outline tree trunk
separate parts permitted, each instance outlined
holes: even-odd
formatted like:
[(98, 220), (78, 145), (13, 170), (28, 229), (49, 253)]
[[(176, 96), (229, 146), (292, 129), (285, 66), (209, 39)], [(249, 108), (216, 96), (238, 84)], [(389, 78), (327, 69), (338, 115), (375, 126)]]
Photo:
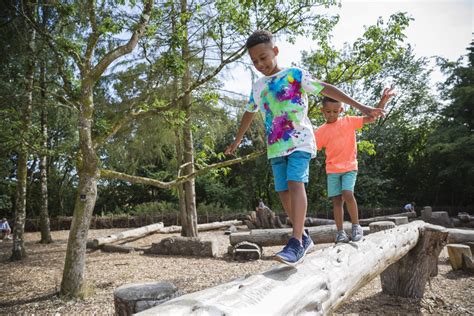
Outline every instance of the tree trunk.
[(94, 54), (101, 33), (96, 26), (95, 7), (95, 1), (87, 2), (91, 27), (91, 32), (87, 44), (85, 55), (75, 58), (76, 64), (80, 71), (81, 78), (79, 95), (77, 101), (79, 112), (79, 146), (80, 150), (77, 161), (77, 170), (79, 178), (72, 222), (68, 242), (61, 286), (60, 295), (68, 297), (83, 297), (85, 293), (85, 262), (87, 238), (90, 223), (97, 196), (97, 182), (100, 176), (99, 159), (96, 153), (96, 148), (104, 143), (99, 140), (96, 144), (92, 139), (92, 127), (94, 110), (93, 91), (95, 85), (109, 66), (117, 59), (132, 52), (136, 46), (140, 37), (144, 32), (153, 7), (153, 1), (145, 0), (143, 9), (140, 19), (127, 43), (110, 51), (94, 66), (91, 65), (95, 59)]
[[(187, 227), (188, 223), (186, 209), (186, 202), (185, 198), (186, 198), (183, 184), (179, 184), (177, 187), (179, 203), (179, 215), (180, 223), (183, 227)], [(183, 163), (183, 156), (181, 139), (180, 134), (177, 130), (175, 134), (176, 136), (176, 148), (177, 158), (178, 172), (178, 176), (180, 173), (180, 167)], [(181, 230), (182, 235), (185, 236), (185, 230)]]
[[(28, 170), (27, 164), (29, 155), (26, 143), (28, 138), (31, 125), (31, 117), (33, 102), (34, 79), (35, 63), (35, 51), (36, 31), (32, 28), (28, 30), (29, 34), (28, 39), (28, 56), (25, 75), (26, 83), (26, 97), (24, 106), (22, 110), (20, 138), (21, 140), (18, 156), (17, 167), (17, 182), (15, 208), (15, 221), (13, 229), (13, 241), (12, 252), (10, 260), (15, 261), (22, 260), (26, 255), (26, 250), (24, 244), (24, 231), (26, 215), (27, 174)], [(31, 13), (35, 10), (27, 5), (26, 10)]]
[[(379, 274), (391, 264), (397, 261), (405, 255), (417, 244), (420, 234), (419, 228), (426, 224), (421, 221), (417, 221), (401, 226), (389, 232), (381, 232), (365, 237), (363, 241), (353, 244), (341, 244), (323, 249), (308, 255), (302, 263), (298, 265), (296, 270), (283, 265), (279, 265), (265, 272), (236, 280), (197, 292), (184, 295), (158, 306), (142, 312), (136, 315), (297, 315), (330, 315), (345, 300)], [(412, 265), (418, 264), (414, 261)]]
[[(48, 210), (48, 183), (47, 168), (48, 164), (46, 152), (48, 148), (48, 141), (47, 118), (47, 111), (45, 108), (46, 104), (43, 104), (43, 108), (41, 112), (41, 119), (42, 143), (42, 147), (45, 152), (41, 154), (40, 161), (40, 172), (41, 194), (40, 219), (40, 224), (41, 238), (40, 243), (51, 243), (52, 239), (50, 231), (50, 222)], [(41, 98), (43, 102), (46, 102), (46, 98), (45, 91), (46, 87), (45, 82), (45, 69), (42, 64), (40, 71), (40, 78)]]
[(87, 236), (91, 219), (97, 196), (97, 181), (99, 177), (98, 159), (93, 146), (91, 134), (93, 107), (92, 85), (87, 83), (83, 82), (81, 105), (82, 109), (80, 112), (79, 125), (80, 157), (78, 160), (79, 182), (69, 237), (61, 286), (61, 295), (69, 297), (83, 297), (85, 293), (85, 263)]
[[(183, 130), (184, 150), (183, 156), (185, 165), (184, 170), (184, 174), (187, 175), (194, 172), (194, 153), (192, 132), (191, 111), (191, 95), (187, 92), (182, 101), (182, 107), (185, 112), (185, 122)], [(197, 217), (195, 193), (195, 182), (194, 178), (184, 183), (184, 187), (186, 208), (186, 223), (183, 223), (183, 228), (182, 235), (189, 237), (198, 237), (197, 222)], [(190, 56), (187, 25), (187, 0), (181, 0), (181, 26), (183, 29), (184, 36), (182, 46), (182, 58), (184, 62), (184, 74), (182, 80), (182, 90), (184, 91), (188, 90), (190, 83), (190, 71), (189, 67), (190, 61)]]

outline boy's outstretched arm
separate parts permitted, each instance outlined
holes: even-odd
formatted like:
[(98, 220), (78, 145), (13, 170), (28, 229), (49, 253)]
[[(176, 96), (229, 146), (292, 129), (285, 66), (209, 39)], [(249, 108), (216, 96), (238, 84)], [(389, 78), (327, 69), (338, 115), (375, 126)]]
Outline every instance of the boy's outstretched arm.
[(226, 149), (224, 153), (226, 155), (228, 155), (233, 154), (239, 145), (243, 137), (243, 136), (249, 127), (256, 113), (257, 112), (250, 112), (246, 111), (243, 115), (241, 121), (239, 129), (235, 139), (234, 142), (229, 145)]
[(321, 93), (326, 96), (338, 101), (349, 105), (359, 110), (365, 115), (370, 116), (376, 118), (384, 115), (383, 109), (369, 107), (362, 104), (353, 99), (347, 95), (342, 91), (336, 87), (330, 84), (322, 82), (323, 87), (324, 87)]
[[(386, 104), (395, 94), (393, 85), (392, 87), (384, 89), (381, 99), (378, 104), (376, 108), (384, 110)], [(373, 117), (367, 116), (363, 118), (363, 123), (371, 123), (375, 121), (375, 118)]]

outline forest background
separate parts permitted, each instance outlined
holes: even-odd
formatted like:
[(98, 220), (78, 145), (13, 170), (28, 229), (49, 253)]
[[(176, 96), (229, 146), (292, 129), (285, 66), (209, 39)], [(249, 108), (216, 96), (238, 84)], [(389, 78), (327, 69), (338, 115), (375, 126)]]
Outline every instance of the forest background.
[[(313, 42), (312, 49), (303, 52), (297, 65), (308, 70), (314, 77), (338, 86), (356, 99), (373, 106), (388, 81), (396, 86), (399, 95), (388, 105), (388, 116), (358, 132), (359, 170), (356, 194), (361, 207), (400, 207), (413, 200), (419, 205), (441, 206), (451, 210), (472, 212), (474, 207), (473, 71), (474, 45), (466, 42), (467, 54), (454, 61), (432, 56), (419, 57), (404, 39), (412, 20), (408, 13), (399, 12), (366, 27), (359, 38), (337, 49), (331, 43), (331, 33), (339, 19), (338, 15), (325, 14), (339, 3), (332, 1), (318, 1), (299, 7), (302, 23), (291, 25), (291, 16), (282, 13), (297, 12), (296, 1), (196, 1), (187, 3), (186, 13), (176, 1), (154, 3), (149, 22), (132, 53), (112, 61), (91, 88), (94, 104), (91, 134), (104, 142), (96, 149), (100, 169), (167, 182), (204, 168), (210, 168), (195, 178), (195, 207), (198, 214), (247, 212), (254, 209), (260, 198), (275, 211), (283, 210), (273, 189), (272, 171), (264, 154), (241, 164), (216, 169), (209, 166), (229, 159), (221, 154), (235, 134), (246, 98), (225, 86), (225, 72), (233, 72), (232, 64), (239, 64), (247, 70), (246, 82), (257, 78), (242, 48), (245, 39), (256, 26), (273, 30), (279, 41), (294, 41), (304, 36)], [(85, 2), (74, 2), (51, 6), (46, 2), (25, 2), (7, 1), (1, 11), (0, 111), (0, 213), (13, 221), (17, 208), (25, 207), (26, 218), (37, 218), (45, 206), (50, 217), (73, 215), (79, 183), (78, 163), (81, 159), (81, 73), (88, 72), (75, 61), (89, 59), (91, 64), (100, 61), (110, 49), (126, 43), (145, 4), (125, 1), (98, 2), (94, 19)], [(93, 215), (160, 213), (180, 213), (180, 185), (162, 187), (115, 174), (98, 179), (97, 200), (93, 210)], [(323, 153), (311, 162), (310, 181), (307, 187), (310, 213), (330, 211), (330, 201), (327, 197)], [(236, 156), (265, 151), (263, 121), (257, 120), (247, 135)], [(311, 99), (310, 117), (316, 127), (323, 122), (319, 109), (320, 99), (315, 97)], [(104, 36), (97, 40), (93, 53), (86, 49), (94, 38), (88, 37), (94, 27)], [(444, 73), (443, 82), (433, 82), (432, 73)], [(280, 6), (280, 13), (271, 12), (272, 4)], [(23, 207), (17, 195), (25, 190)], [(279, 25), (271, 14), (281, 14)], [(192, 171), (179, 167), (192, 164)]]

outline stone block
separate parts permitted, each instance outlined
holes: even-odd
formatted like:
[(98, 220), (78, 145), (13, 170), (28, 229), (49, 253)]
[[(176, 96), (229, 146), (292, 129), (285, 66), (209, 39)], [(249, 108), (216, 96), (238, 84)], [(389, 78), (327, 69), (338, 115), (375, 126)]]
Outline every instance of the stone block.
[(131, 315), (142, 311), (163, 303), (180, 295), (181, 294), (174, 285), (168, 282), (159, 282), (155, 283), (142, 283), (128, 284), (118, 287), (114, 292), (115, 315), (120, 316)]

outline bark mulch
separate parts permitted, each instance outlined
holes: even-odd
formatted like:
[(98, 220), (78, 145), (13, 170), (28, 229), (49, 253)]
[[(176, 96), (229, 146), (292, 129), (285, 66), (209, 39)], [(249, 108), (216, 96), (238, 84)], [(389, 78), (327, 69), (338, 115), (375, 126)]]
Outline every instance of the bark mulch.
[[(229, 259), (226, 254), (229, 242), (222, 230), (200, 233), (205, 237), (217, 236), (220, 244), (218, 257), (213, 259), (186, 257), (148, 255), (138, 252), (128, 254), (118, 253), (108, 253), (88, 250), (86, 266), (87, 284), (87, 297), (69, 301), (58, 298), (57, 294), (61, 281), (68, 235), (68, 231), (55, 231), (51, 233), (55, 243), (47, 245), (39, 244), (40, 237), (39, 233), (25, 233), (25, 239), (28, 256), (23, 262), (10, 262), (11, 241), (0, 242), (0, 315), (9, 314), (35, 314), (39, 315), (52, 314), (114, 314), (113, 291), (119, 286), (130, 283), (168, 281), (174, 284), (184, 293), (192, 292), (217, 285), (245, 275), (265, 271), (275, 264), (271, 257), (280, 247), (264, 247), (264, 259), (250, 262), (236, 262)], [(474, 275), (461, 271), (451, 271), (445, 248), (440, 255), (439, 273), (427, 286), (424, 298), (418, 300), (393, 297), (381, 293), (380, 281), (378, 277), (356, 293), (352, 298), (339, 308), (335, 314), (384, 315), (431, 314), (474, 315)], [(132, 243), (137, 246), (147, 246), (173, 234), (155, 234)], [(90, 230), (89, 238), (104, 236), (124, 229)], [(317, 245), (318, 249), (329, 245)]]

